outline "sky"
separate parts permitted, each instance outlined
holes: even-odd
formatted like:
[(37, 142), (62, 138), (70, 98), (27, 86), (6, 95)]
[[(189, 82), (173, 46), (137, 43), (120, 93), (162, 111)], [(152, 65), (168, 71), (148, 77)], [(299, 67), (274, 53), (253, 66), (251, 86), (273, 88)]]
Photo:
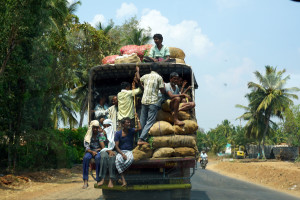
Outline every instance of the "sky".
[[(192, 67), (199, 87), (196, 91), (196, 113), (198, 125), (206, 131), (214, 128), (227, 118), (233, 125), (246, 124), (235, 119), (243, 114), (244, 110), (235, 107), (236, 104), (249, 105), (244, 95), (249, 92), (246, 84), (251, 81), (258, 82), (254, 75), (255, 70), (264, 74), (266, 65), (270, 65), (280, 70), (286, 69), (285, 76), (291, 76), (285, 87), (300, 87), (300, 4), (289, 0), (208, 0), (194, 0), (184, 1), (180, 0), (148, 1), (147, 2), (138, 0), (129, 1), (113, 0), (109, 1), (93, 0), (81, 0), (82, 4), (75, 13), (82, 23), (87, 22), (95, 26), (99, 21), (105, 25), (112, 19), (116, 25), (120, 25), (135, 15), (140, 22), (141, 28), (152, 28), (151, 34), (160, 33), (164, 36), (163, 44), (182, 49), (186, 55), (185, 62)], [(300, 104), (300, 100), (295, 100), (295, 105)], [(300, 93), (296, 94), (300, 97)]]

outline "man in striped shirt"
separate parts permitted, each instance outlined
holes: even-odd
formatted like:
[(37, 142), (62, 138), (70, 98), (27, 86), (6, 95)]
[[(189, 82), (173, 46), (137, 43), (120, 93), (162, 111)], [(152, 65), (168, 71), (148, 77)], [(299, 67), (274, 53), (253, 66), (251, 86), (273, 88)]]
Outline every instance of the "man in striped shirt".
[(144, 90), (141, 103), (142, 103), (142, 107), (140, 119), (141, 120), (142, 132), (140, 136), (138, 141), (138, 145), (147, 144), (146, 140), (148, 135), (148, 132), (154, 123), (156, 119), (157, 112), (159, 108), (157, 105), (159, 99), (158, 96), (158, 91), (160, 90), (163, 95), (165, 92), (164, 87), (164, 83), (162, 78), (157, 72), (159, 68), (159, 66), (155, 63), (153, 63), (150, 68), (151, 72), (151, 73), (145, 75), (140, 78), (140, 82), (143, 84)]

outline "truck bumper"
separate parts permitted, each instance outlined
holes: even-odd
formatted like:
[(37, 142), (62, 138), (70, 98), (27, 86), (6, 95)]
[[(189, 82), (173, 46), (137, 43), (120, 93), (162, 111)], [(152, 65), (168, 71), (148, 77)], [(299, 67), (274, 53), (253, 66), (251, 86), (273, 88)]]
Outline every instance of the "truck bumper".
[(96, 184), (94, 184), (94, 188), (99, 189), (109, 190), (122, 191), (138, 191), (157, 190), (164, 190), (183, 189), (190, 189), (192, 188), (191, 184), (166, 184), (148, 185), (130, 185), (125, 187), (119, 186), (121, 185), (116, 185), (112, 188), (107, 187), (107, 185), (99, 186)]

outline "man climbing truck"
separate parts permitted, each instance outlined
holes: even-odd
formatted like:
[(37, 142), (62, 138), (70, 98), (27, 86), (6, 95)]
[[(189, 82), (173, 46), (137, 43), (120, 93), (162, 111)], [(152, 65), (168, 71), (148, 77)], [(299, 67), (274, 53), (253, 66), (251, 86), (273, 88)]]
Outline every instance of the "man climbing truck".
[[(131, 197), (136, 198), (140, 194), (144, 200), (148, 197), (162, 199), (190, 199), (191, 183), (191, 178), (195, 172), (198, 157), (199, 153), (196, 144), (196, 132), (198, 128), (195, 116), (195, 109), (188, 111), (179, 111), (178, 116), (185, 124), (181, 126), (174, 125), (171, 109), (166, 100), (157, 114), (156, 121), (149, 131), (148, 144), (136, 145), (138, 135), (135, 139), (135, 147), (133, 151), (134, 163), (126, 170), (125, 177), (128, 186), (122, 187), (117, 183), (111, 188), (107, 187), (107, 182), (101, 186), (95, 184), (95, 188), (102, 189), (104, 199), (122, 199)], [(92, 111), (96, 105), (96, 99), (100, 96), (104, 96), (108, 99), (110, 99), (121, 91), (121, 82), (133, 82), (136, 71), (136, 64), (132, 63), (124, 64), (109, 64), (97, 66), (91, 69), (90, 73), (89, 88), (89, 121), (96, 119)], [(169, 77), (172, 72), (176, 72), (184, 80), (190, 85), (189, 95), (190, 99), (185, 99), (182, 101), (195, 101), (195, 90), (198, 86), (195, 79), (191, 66), (185, 64), (167, 63), (159, 63), (159, 68), (157, 72), (163, 79), (165, 83), (169, 81)], [(150, 73), (151, 63), (138, 63), (140, 76)], [(136, 113), (140, 114), (141, 104), (140, 102), (142, 94), (134, 96), (134, 105)]]

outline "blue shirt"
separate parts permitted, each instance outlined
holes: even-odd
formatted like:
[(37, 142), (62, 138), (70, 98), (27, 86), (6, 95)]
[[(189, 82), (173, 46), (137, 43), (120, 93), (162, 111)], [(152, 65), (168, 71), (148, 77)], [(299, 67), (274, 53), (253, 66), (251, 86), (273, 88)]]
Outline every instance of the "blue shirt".
[(127, 136), (123, 137), (122, 136), (122, 130), (116, 132), (115, 136), (114, 141), (119, 141), (119, 148), (122, 150), (131, 150), (129, 151), (133, 150), (133, 142), (134, 138), (135, 130), (134, 128), (130, 128), (129, 130), (128, 128), (128, 132)]

